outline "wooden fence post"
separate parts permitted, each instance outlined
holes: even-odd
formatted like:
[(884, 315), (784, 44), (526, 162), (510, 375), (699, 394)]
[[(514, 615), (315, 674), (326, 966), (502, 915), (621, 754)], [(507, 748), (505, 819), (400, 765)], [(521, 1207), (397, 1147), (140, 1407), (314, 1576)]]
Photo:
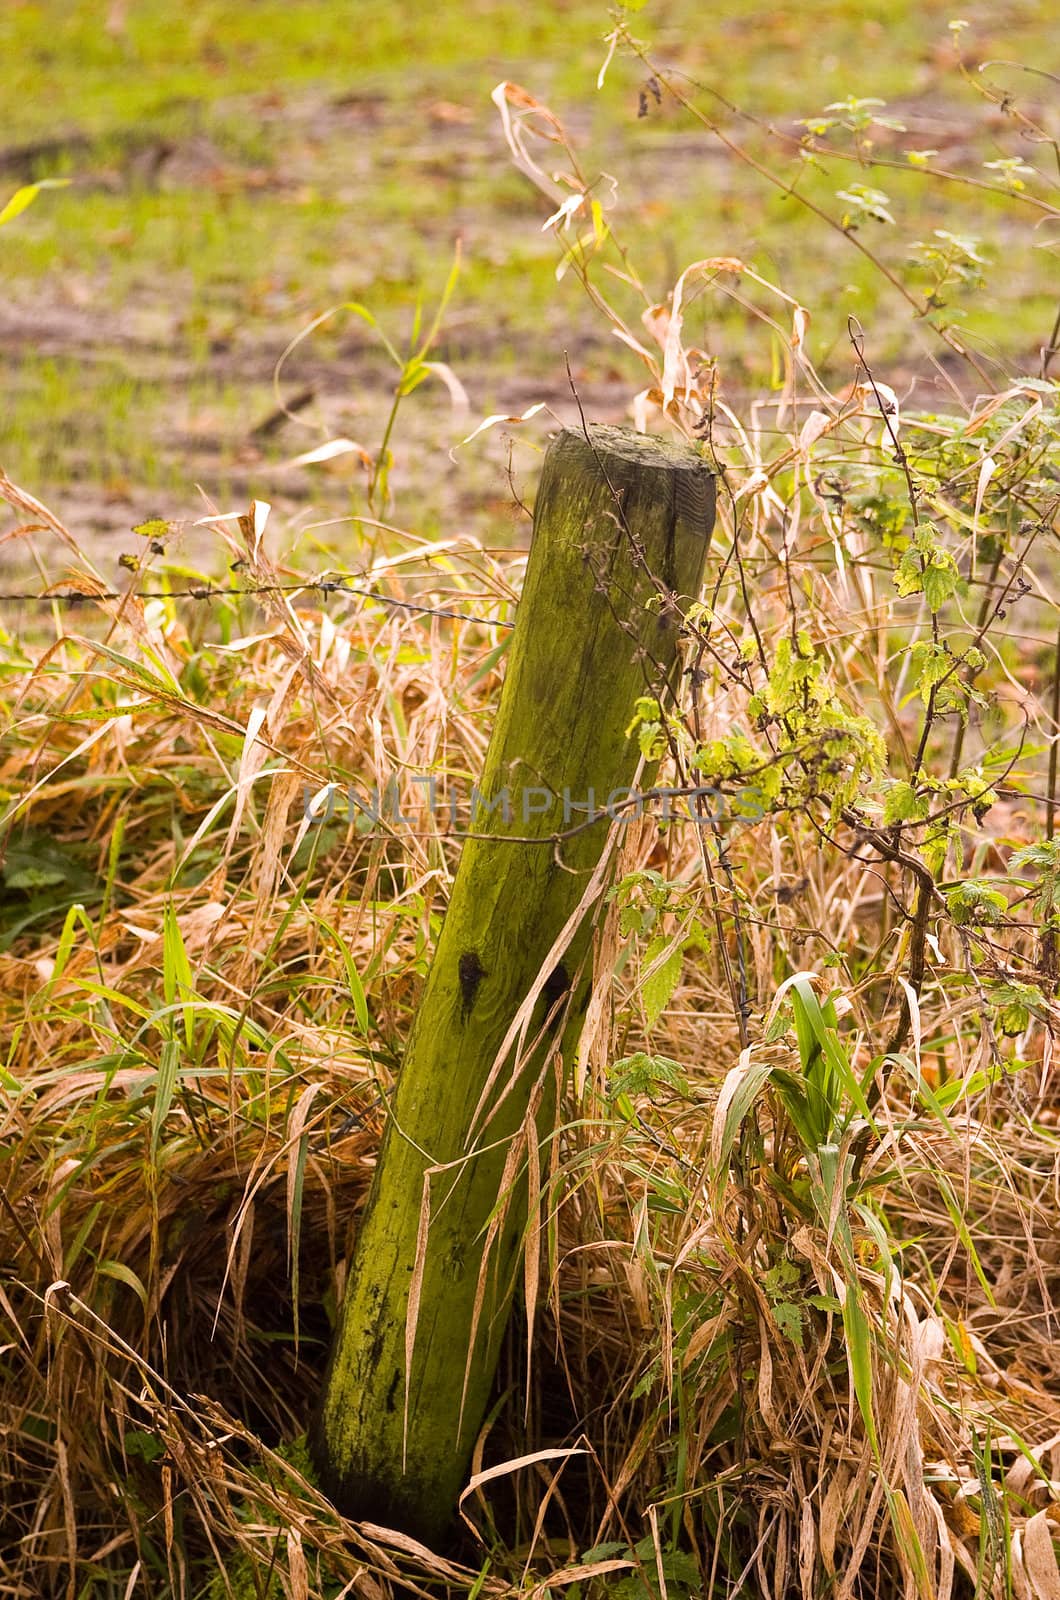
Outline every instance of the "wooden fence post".
[[(714, 517), (714, 478), (696, 447), (667, 444), (619, 427), (561, 432), (548, 450), (538, 491), (532, 548), (500, 702), (480, 785), (483, 800), (464, 848), (425, 992), (410, 1035), (356, 1248), (313, 1442), (323, 1483), (341, 1509), (352, 1515), (437, 1540), (452, 1518), (488, 1401), (528, 1224), (529, 1165), (552, 1130), (563, 1043), (576, 1039), (588, 993), (592, 912), (607, 884), (605, 849), (612, 820), (603, 811), (635, 782), (639, 748), (627, 732), (638, 695), (666, 697), (674, 685), (681, 602), (698, 592)], [(551, 837), (587, 821), (591, 805), (598, 818), (556, 843)], [(564, 928), (574, 932), (561, 952), (555, 948)]]

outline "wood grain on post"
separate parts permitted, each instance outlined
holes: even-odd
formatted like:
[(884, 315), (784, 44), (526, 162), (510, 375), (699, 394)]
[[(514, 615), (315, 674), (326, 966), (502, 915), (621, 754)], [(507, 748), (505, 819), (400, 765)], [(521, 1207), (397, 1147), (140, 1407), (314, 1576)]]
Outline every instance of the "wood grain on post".
[[(698, 593), (714, 517), (714, 478), (696, 447), (668, 444), (616, 427), (561, 432), (547, 452), (537, 498), (531, 555), (480, 790), (482, 800), (464, 848), (423, 998), (411, 1031), (353, 1260), (313, 1444), (324, 1485), (345, 1513), (436, 1540), (452, 1518), (487, 1404), (528, 1227), (528, 1164), (551, 1135), (562, 1059), (576, 1039), (589, 990), (588, 955), (593, 914), (608, 880), (603, 857), (612, 820), (603, 812), (635, 782), (639, 748), (627, 732), (638, 695), (665, 697), (673, 689), (682, 606)], [(580, 907), (572, 937), (558, 957), (553, 947)], [(579, 829), (592, 804), (599, 819)]]

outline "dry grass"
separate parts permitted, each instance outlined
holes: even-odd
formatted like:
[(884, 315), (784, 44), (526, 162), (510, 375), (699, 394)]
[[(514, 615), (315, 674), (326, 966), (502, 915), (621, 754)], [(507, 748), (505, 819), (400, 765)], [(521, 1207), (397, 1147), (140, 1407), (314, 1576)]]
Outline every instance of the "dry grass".
[[(348, 594), (284, 593), (198, 604), (136, 595), (188, 577), (149, 563), (114, 602), (58, 520), (5, 480), (19, 538), (65, 541), (85, 607), (55, 607), (50, 635), (4, 645), (6, 852), (0, 1233), (0, 1595), (516, 1595), (591, 1597), (1057, 1595), (1060, 1417), (1053, 1298), (1057, 1283), (1056, 896), (1056, 385), (1015, 381), (930, 419), (910, 418), (859, 346), (849, 389), (832, 395), (806, 359), (803, 311), (737, 262), (706, 261), (633, 329), (594, 276), (606, 238), (577, 241), (594, 188), (574, 169), (560, 230), (568, 261), (647, 368), (640, 419), (700, 441), (723, 477), (709, 593), (686, 601), (688, 674), (672, 717), (642, 706), (641, 742), (677, 786), (699, 779), (727, 797), (715, 821), (634, 824), (597, 936), (595, 995), (531, 1229), (541, 1255), (537, 1315), (514, 1329), (454, 1547), (431, 1553), (394, 1531), (344, 1522), (313, 1488), (302, 1446), (386, 1107), (459, 852), (459, 829), (447, 807), (479, 773), (523, 563), (456, 539), (375, 560), (358, 587), (494, 621), (460, 622)], [(679, 302), (695, 281), (739, 292), (784, 342), (783, 387), (737, 415), (706, 352), (685, 348)], [(306, 796), (385, 784), (433, 774), (440, 802), (415, 821), (306, 816)], [(216, 524), (247, 587), (290, 585), (260, 510)], [(529, 137), (542, 109), (508, 93), (512, 149), (539, 176)]]
[[(8, 907), (39, 911), (3, 954), (5, 1004), (3, 1469), (7, 1591), (193, 1592), (222, 1557), (236, 1578), (279, 1572), (291, 1592), (373, 1594), (408, 1585), (466, 1593), (485, 1561), (484, 1593), (505, 1593), (524, 1573), (561, 1591), (609, 1561), (616, 1580), (687, 1594), (695, 1571), (723, 1592), (852, 1592), (947, 1591), (954, 1566), (989, 1586), (1042, 1562), (1059, 1422), (1051, 1309), (1056, 1268), (1055, 1107), (1049, 1076), (1052, 1005), (1028, 1020), (1018, 1056), (984, 1029), (982, 947), (967, 983), (969, 929), (933, 920), (935, 948), (919, 1007), (920, 1054), (879, 1063), (902, 1000), (881, 981), (909, 960), (902, 863), (856, 859), (851, 828), (803, 802), (719, 839), (690, 826), (630, 828), (620, 895), (602, 929), (593, 1037), (551, 1171), (527, 1433), (522, 1430), (520, 1338), (513, 1332), (510, 1397), (485, 1445), (487, 1463), (549, 1446), (590, 1452), (494, 1481), (470, 1499), (460, 1570), (382, 1530), (345, 1525), (276, 1447), (301, 1435), (315, 1398), (343, 1265), (458, 847), (443, 805), (416, 828), (306, 824), (303, 797), (330, 782), (365, 792), (397, 772), (431, 773), (464, 794), (483, 753), (504, 631), (394, 611), (367, 600), (270, 601), (271, 616), (216, 601), (208, 639), (192, 640), (198, 607), (129, 597), (94, 641), (63, 632), (12, 680), (5, 780), (16, 815), (7, 860), (36, 862), (49, 885), (8, 893)], [(779, 980), (832, 954), (849, 1013), (834, 1034), (860, 1075), (875, 1056), (882, 1099), (841, 1136), (865, 1144), (856, 1180), (833, 1191), (829, 1220), (807, 1198), (817, 1153), (802, 1145), (769, 1068), (799, 1069), (798, 1043), (767, 1028)], [(370, 586), (508, 620), (519, 566), (455, 545), (373, 573)], [(816, 575), (811, 622), (832, 674), (858, 684), (879, 640), (850, 632), (851, 603), (811, 537), (799, 548)], [(762, 639), (783, 634), (789, 606), (764, 508), (747, 544)], [(703, 659), (697, 740), (731, 736), (741, 695), (724, 660)], [(839, 1301), (856, 1285), (869, 1336), (870, 1410), (858, 1408)], [(989, 933), (991, 959), (1033, 977), (1033, 931), (1017, 916)], [(869, 554), (846, 573), (870, 615), (892, 607)], [(1029, 827), (1000, 799), (1001, 833), (982, 832), (973, 847), (1000, 853)], [(714, 598), (722, 630), (738, 626), (742, 587), (733, 573)], [(623, 1090), (616, 1058), (678, 1061), (684, 1082), (654, 1066)], [(77, 862), (92, 890), (64, 915), (61, 864)], [(251, 580), (291, 581), (269, 563), (246, 522)], [(749, 1013), (743, 1046), (732, 994), (742, 965)], [(879, 427), (857, 413), (845, 425), (857, 451)], [(753, 1076), (756, 1092), (732, 1119), (733, 1094)], [(632, 937), (636, 955), (615, 979), (616, 954)], [(947, 1085), (949, 1114), (924, 1099)]]

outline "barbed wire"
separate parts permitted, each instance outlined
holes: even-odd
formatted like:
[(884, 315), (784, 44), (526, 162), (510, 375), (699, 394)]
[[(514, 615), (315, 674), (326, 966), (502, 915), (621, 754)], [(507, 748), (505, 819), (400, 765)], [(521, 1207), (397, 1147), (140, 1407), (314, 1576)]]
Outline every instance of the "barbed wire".
[(44, 593), (0, 592), (0, 603), (48, 605), (58, 603), (74, 608), (103, 601), (119, 601), (135, 598), (139, 600), (183, 600), (205, 601), (228, 597), (247, 597), (314, 591), (323, 595), (339, 594), (364, 598), (405, 612), (479, 624), (484, 626), (512, 629), (516, 624), (512, 621), (404, 600), (351, 584), (345, 579), (318, 578), (289, 583), (246, 586), (196, 585), (188, 588), (153, 591), (121, 590), (82, 591), (78, 590), (56, 590)]

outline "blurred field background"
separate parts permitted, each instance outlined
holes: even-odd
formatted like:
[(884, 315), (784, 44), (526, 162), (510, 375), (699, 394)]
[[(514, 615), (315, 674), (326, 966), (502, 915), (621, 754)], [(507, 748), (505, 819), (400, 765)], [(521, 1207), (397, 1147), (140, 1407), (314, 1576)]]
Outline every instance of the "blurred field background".
[[(532, 478), (544, 432), (573, 411), (565, 353), (589, 415), (619, 421), (637, 384), (637, 359), (615, 342), (571, 275), (556, 284), (557, 241), (541, 229), (548, 205), (511, 166), (490, 92), (502, 78), (520, 83), (564, 119), (586, 162), (617, 182), (610, 221), (636, 241), (637, 271), (660, 302), (689, 260), (737, 255), (813, 310), (809, 355), (831, 379), (853, 372), (846, 317), (862, 320), (875, 358), (943, 389), (938, 345), (864, 256), (727, 152), (666, 97), (657, 105), (635, 60), (619, 56), (597, 90), (611, 16), (598, 0), (542, 5), (443, 0), (426, 10), (373, 1), (285, 0), (167, 5), (158, 0), (9, 0), (0, 14), (4, 115), (0, 187), (68, 177), (0, 234), (4, 395), (0, 458), (10, 476), (43, 497), (115, 559), (130, 527), (155, 514), (180, 525), (216, 503), (267, 497), (299, 528), (365, 510), (365, 469), (356, 453), (308, 470), (285, 463), (338, 434), (375, 453), (392, 400), (394, 372), (374, 332), (357, 314), (337, 313), (296, 346), (274, 387), (275, 365), (288, 345), (329, 309), (353, 300), (369, 310), (399, 349), (407, 341), (417, 303), (436, 304), (460, 240), (462, 263), (437, 350), (467, 390), (468, 414), (456, 414), (444, 385), (428, 381), (404, 406), (397, 434), (388, 520), (426, 535), (458, 529), (517, 543), (505, 438), (494, 432), (449, 459), (448, 452), (486, 414), (549, 406), (518, 438), (514, 472)], [(1034, 2), (964, 7), (958, 42), (968, 70), (957, 70), (952, 4), (826, 0), (812, 9), (671, 0), (630, 16), (636, 33), (687, 80), (689, 94), (754, 156), (835, 211), (837, 180), (798, 155), (799, 122), (850, 96), (888, 102), (871, 131), (876, 152), (935, 151), (948, 170), (987, 179), (984, 189), (921, 183), (915, 170), (888, 173), (887, 204), (896, 226), (869, 220), (859, 234), (902, 275), (912, 242), (942, 228), (981, 240), (987, 274), (1004, 274), (1004, 299), (980, 295), (973, 341), (991, 364), (1022, 359), (1049, 339), (1053, 257), (1032, 228), (1016, 228), (1003, 189), (1019, 180), (983, 163), (1012, 157), (1012, 121), (969, 82), (983, 61), (1047, 62), (1051, 8)], [(739, 302), (705, 294), (688, 311), (688, 335), (717, 358), (723, 391), (768, 379), (777, 352)], [(1033, 102), (1039, 88), (1021, 69), (989, 66), (988, 80)], [(276, 412), (278, 395), (298, 406), (293, 421)], [(719, 88), (743, 116), (711, 98)]]

